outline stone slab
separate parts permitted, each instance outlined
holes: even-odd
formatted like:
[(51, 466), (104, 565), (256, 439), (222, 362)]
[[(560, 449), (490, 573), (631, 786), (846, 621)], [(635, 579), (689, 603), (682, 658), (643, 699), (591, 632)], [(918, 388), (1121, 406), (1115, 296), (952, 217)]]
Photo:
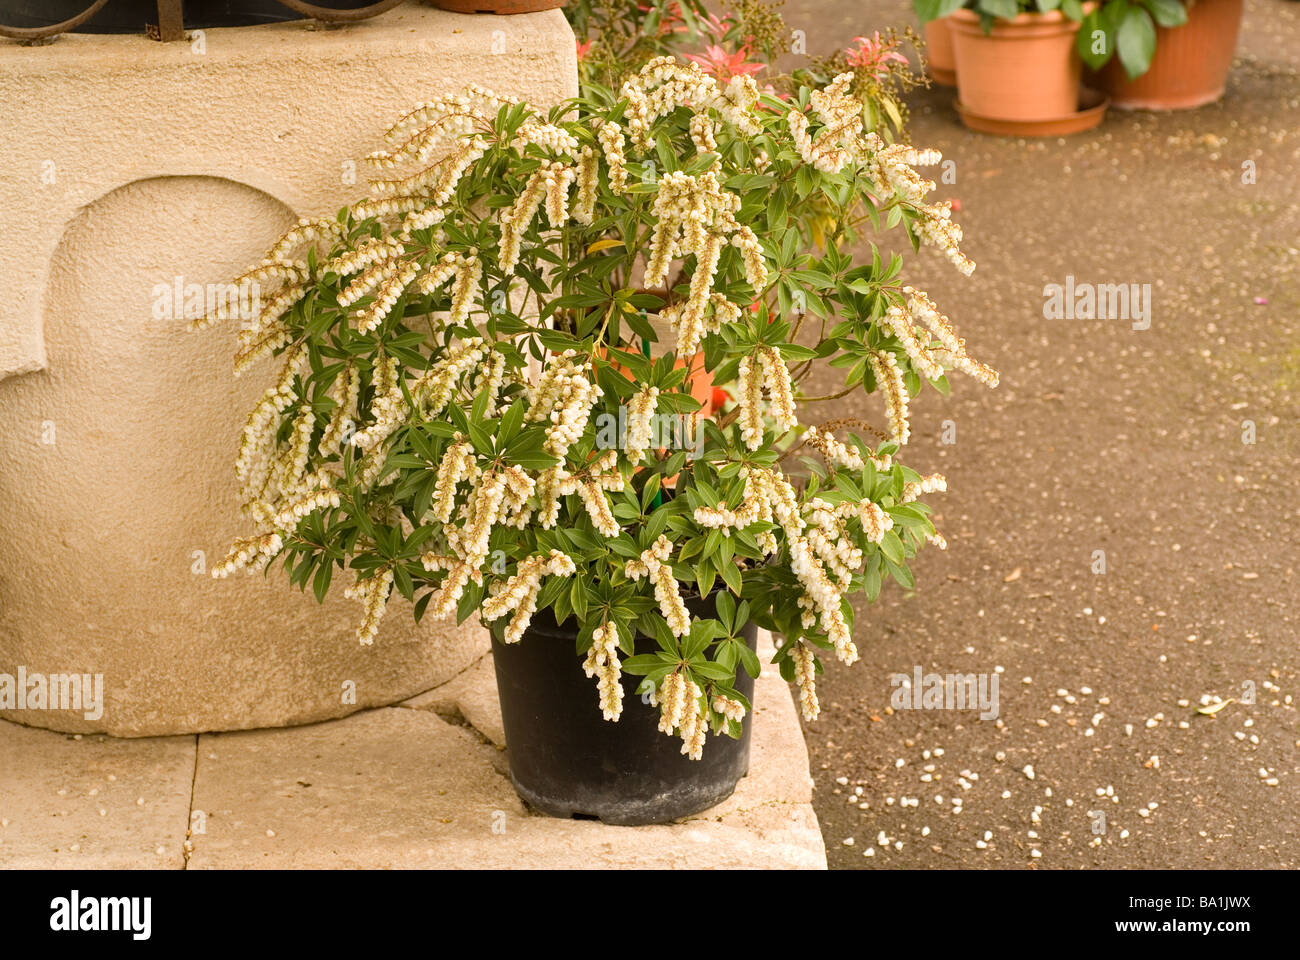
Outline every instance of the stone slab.
[(366, 711), (338, 720), (294, 728), (128, 740), (63, 734), (0, 722), (0, 868), (488, 868), (825, 868), (826, 855), (812, 801), (807, 757), (789, 688), (769, 669), (756, 683), (751, 771), (727, 802), (674, 825), (622, 828), (591, 821), (563, 820), (532, 814), (512, 790), (500, 741), (500, 715), (490, 657), (480, 660), (454, 680), (399, 706)]
[(756, 684), (751, 770), (731, 798), (709, 811), (672, 825), (633, 828), (539, 816), (528, 811), (512, 791), (499, 748), (500, 723), (490, 659), (486, 657), (456, 680), (403, 704), (305, 728), (205, 735), (200, 738), (194, 806), (206, 816), (207, 834), (194, 837), (190, 868), (292, 867), (449, 868), (825, 868), (825, 850), (812, 804), (807, 757), (789, 689), (776, 672), (768, 669)]
[(77, 737), (0, 721), (0, 869), (180, 869), (194, 772), (195, 736), (126, 740), (100, 736)]

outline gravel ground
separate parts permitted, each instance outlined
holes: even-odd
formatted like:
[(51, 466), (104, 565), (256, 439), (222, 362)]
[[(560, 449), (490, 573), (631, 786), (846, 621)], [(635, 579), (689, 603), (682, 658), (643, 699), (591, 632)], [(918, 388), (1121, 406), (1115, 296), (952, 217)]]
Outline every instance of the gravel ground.
[[(1210, 107), (1167, 115), (1113, 112), (1100, 129), (1063, 140), (1025, 141), (968, 133), (956, 121), (950, 89), (919, 90), (911, 99), (913, 140), (955, 161), (957, 181), (937, 193), (957, 198), (976, 274), (963, 279), (933, 250), (908, 258), (905, 274), (951, 316), (973, 353), (1003, 375), (996, 391), (956, 374), (950, 399), (929, 390), (914, 402), (909, 465), (946, 474), (950, 492), (930, 497), (950, 549), (926, 551), (915, 563), (916, 594), (888, 584), (877, 606), (858, 608), (858, 665), (829, 664), (819, 686), (823, 717), (805, 726), (820, 817), (833, 867), (1206, 867), (1275, 868), (1300, 866), (1300, 727), (1296, 713), (1300, 534), (1297, 496), (1300, 266), (1300, 2), (1247, 0), (1246, 21), (1226, 99)], [(870, 30), (915, 22), (906, 0), (800, 1), (785, 5), (788, 25), (805, 30), (814, 55)], [(982, 721), (975, 711), (891, 710), (891, 673), (997, 673), (1001, 717)], [(1127, 320), (1044, 320), (1043, 285), (1076, 281), (1152, 284), (1151, 328), (1135, 331)], [(825, 413), (884, 420), (873, 397)], [(1235, 700), (1212, 717), (1194, 711), (1205, 697)], [(944, 420), (956, 426), (956, 443), (940, 443)], [(1257, 183), (1242, 184), (1245, 160), (1256, 164)], [(1105, 551), (1106, 572), (1094, 573), (1095, 551)], [(1244, 421), (1254, 423), (1255, 443), (1243, 443)]]

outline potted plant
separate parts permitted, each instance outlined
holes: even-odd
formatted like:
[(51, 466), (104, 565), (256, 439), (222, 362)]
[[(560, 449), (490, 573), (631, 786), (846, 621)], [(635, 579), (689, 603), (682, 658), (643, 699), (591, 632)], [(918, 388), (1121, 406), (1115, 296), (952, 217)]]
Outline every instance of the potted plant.
[(964, 5), (964, 0), (913, 0), (913, 8), (923, 26), (927, 47), (926, 54), (928, 72), (936, 82), (946, 86), (956, 86), (956, 64), (950, 25), (947, 18)]
[(1243, 12), (1242, 0), (1110, 0), (1085, 16), (1078, 37), (1078, 49), (1085, 64), (1096, 73), (1094, 81), (1119, 108), (1162, 110), (1192, 108), (1216, 101), (1223, 95), (1233, 58)]
[[(954, 368), (994, 386), (998, 375), (974, 359), (934, 303), (901, 280), (901, 258), (857, 257), (842, 243), (849, 230), (868, 224), (902, 228), (915, 244), (934, 244), (965, 274), (975, 267), (959, 250), (961, 231), (914, 166), (939, 162), (937, 152), (886, 142), (863, 126), (863, 104), (848, 92), (851, 74), (783, 100), (762, 94), (744, 74), (721, 85), (698, 67), (665, 57), (650, 61), (615, 92), (589, 83), (581, 97), (544, 115), (479, 88), (424, 104), (399, 121), (370, 161), (379, 172), (370, 199), (291, 229), (243, 279), (267, 286), (262, 314), (241, 332), (238, 370), (275, 354), (278, 368), (243, 430), (235, 471), (251, 526), (214, 573), (281, 564), (293, 583), (322, 597), (341, 576), (362, 608), (358, 639), (371, 644), (393, 591), (413, 600), (416, 617), (480, 617), (491, 629), (513, 781), (522, 796), (541, 811), (639, 824), (686, 816), (723, 798), (746, 769), (756, 626), (781, 638), (774, 663), (798, 688), (804, 717), (816, 718), (819, 657), (856, 661), (851, 594), (874, 600), (887, 578), (912, 587), (907, 561), (926, 541), (944, 545), (921, 498), (945, 485), (900, 463), (911, 399), (928, 383), (943, 392)], [(731, 409), (704, 421), (675, 360), (700, 353), (716, 381), (733, 384)], [(806, 248), (792, 212), (814, 195), (834, 209), (837, 225), (821, 251)], [(864, 392), (883, 396), (884, 431), (857, 420), (822, 420), (819, 405)], [(800, 384), (824, 365), (845, 371), (844, 389), (809, 397)], [(639, 346), (658, 337), (646, 313), (668, 324), (668, 339), (648, 358)]]
[(1077, 0), (973, 0), (947, 17), (952, 30), (960, 108), (968, 122), (971, 116), (1025, 125), (1025, 133), (1040, 132), (1033, 125), (1060, 122), (1076, 116), (1080, 110), (1079, 94), (1082, 63), (1074, 47), (1080, 20), (1090, 7)]

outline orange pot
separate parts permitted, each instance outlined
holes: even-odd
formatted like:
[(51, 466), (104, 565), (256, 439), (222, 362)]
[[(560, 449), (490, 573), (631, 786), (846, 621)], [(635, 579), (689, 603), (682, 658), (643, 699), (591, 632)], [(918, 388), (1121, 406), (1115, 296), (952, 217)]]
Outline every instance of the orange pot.
[[(711, 417), (715, 412), (713, 375), (705, 367), (705, 356), (702, 350), (689, 359), (679, 357), (675, 359), (674, 368), (688, 367), (686, 382), (691, 396), (702, 405), (699, 414), (702, 418)], [(657, 358), (667, 352), (674, 340), (669, 325), (656, 314), (650, 314), (647, 318), (654, 329), (658, 338), (657, 342), (650, 347), (650, 356)], [(632, 373), (617, 362), (610, 361), (614, 369), (634, 380)], [(634, 349), (629, 345), (625, 344), (624, 349)], [(659, 291), (646, 291), (654, 293)]]
[[(1078, 113), (1082, 63), (1074, 46), (1079, 24), (1059, 12), (1021, 14), (1010, 20), (997, 19), (990, 33), (984, 34), (977, 14), (963, 8), (949, 15), (956, 64), (959, 101), (967, 110), (987, 118), (1020, 122), (1054, 120)], [(1084, 10), (1096, 7), (1091, 2)]]
[(956, 68), (951, 31), (947, 18), (941, 18), (927, 22), (924, 27), (927, 50), (928, 72), (936, 83), (946, 86), (956, 86)]
[(1096, 84), (1109, 94), (1114, 106), (1124, 109), (1168, 110), (1194, 108), (1222, 98), (1235, 49), (1243, 12), (1243, 0), (1192, 0), (1187, 5), (1188, 23), (1176, 28), (1157, 27), (1157, 42), (1149, 70), (1135, 80), (1130, 80), (1118, 58), (1112, 57), (1096, 76)]

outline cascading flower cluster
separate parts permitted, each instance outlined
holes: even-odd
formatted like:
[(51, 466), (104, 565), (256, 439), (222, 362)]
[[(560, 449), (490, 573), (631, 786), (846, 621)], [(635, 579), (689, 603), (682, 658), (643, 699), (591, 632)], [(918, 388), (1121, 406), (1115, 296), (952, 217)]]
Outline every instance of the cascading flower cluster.
[[(623, 717), (629, 676), (658, 707), (660, 730), (681, 737), (683, 754), (699, 759), (708, 733), (739, 735), (750, 704), (737, 687), (737, 668), (753, 672), (744, 631), (756, 623), (783, 637), (776, 660), (810, 718), (817, 714), (818, 650), (851, 664), (859, 655), (848, 596), (878, 590), (884, 575), (909, 583), (905, 560), (926, 543), (944, 544), (919, 497), (944, 490), (943, 478), (918, 476), (896, 461), (898, 445), (908, 440), (909, 384), (960, 370), (992, 386), (997, 373), (975, 360), (930, 298), (869, 265), (847, 268), (848, 254), (781, 251), (789, 210), (810, 191), (847, 223), (866, 204), (905, 211), (908, 228), (968, 271), (947, 207), (925, 200), (933, 186), (912, 168), (938, 161), (935, 152), (885, 144), (863, 125), (862, 110), (843, 77), (777, 111), (746, 74), (721, 83), (694, 65), (659, 57), (613, 91), (585, 97), (546, 116), (478, 87), (420, 104), (387, 132), (384, 148), (365, 158), (377, 172), (371, 195), (333, 218), (303, 219), (242, 278), (275, 287), (238, 340), (236, 371), (274, 354), (281, 365), (243, 426), (234, 474), (252, 531), (234, 541), (216, 576), (282, 561), (293, 582), (323, 598), (338, 570), (352, 576), (344, 591), (361, 605), (360, 643), (374, 643), (395, 594), (412, 603), (416, 617), (479, 616), (507, 644), (524, 640), (539, 609), (573, 626), (605, 720)], [(815, 364), (844, 356), (851, 385), (874, 386), (885, 398), (889, 441), (875, 447), (819, 418), (801, 383)], [(735, 384), (695, 449), (685, 450), (658, 428), (663, 417), (700, 421), (699, 371)], [(804, 314), (781, 309), (796, 295), (829, 322), (815, 350), (802, 345)], [(812, 454), (810, 478), (781, 465), (797, 449)], [(839, 175), (851, 168), (859, 191), (844, 204)]]
[(849, 93), (854, 74), (839, 74), (825, 89), (811, 93), (810, 107), (818, 125), (816, 134), (808, 114), (796, 109), (789, 110), (786, 120), (801, 157), (824, 173), (838, 173), (850, 164), (860, 165), (862, 174), (878, 198), (887, 199), (896, 194), (918, 214), (917, 235), (924, 242), (938, 247), (964, 275), (970, 275), (976, 267), (960, 250), (962, 236), (961, 227), (951, 220), (951, 203), (925, 204), (925, 197), (936, 185), (918, 174), (912, 167), (938, 164), (942, 158), (937, 150), (919, 149), (903, 143), (887, 145), (875, 131), (862, 131), (861, 103)]

